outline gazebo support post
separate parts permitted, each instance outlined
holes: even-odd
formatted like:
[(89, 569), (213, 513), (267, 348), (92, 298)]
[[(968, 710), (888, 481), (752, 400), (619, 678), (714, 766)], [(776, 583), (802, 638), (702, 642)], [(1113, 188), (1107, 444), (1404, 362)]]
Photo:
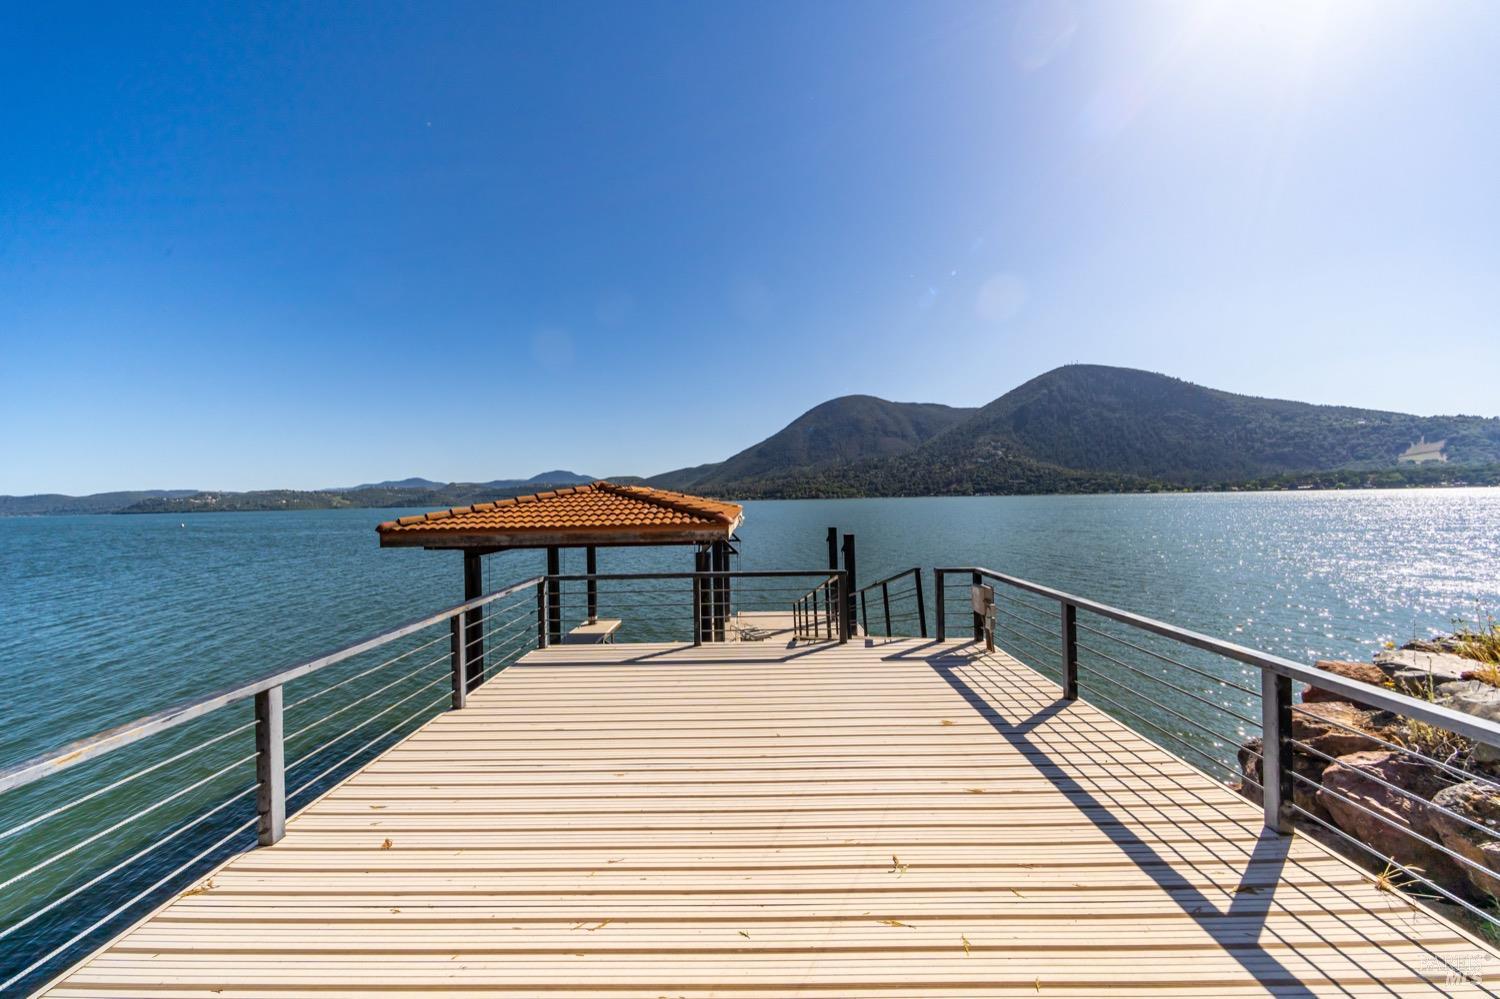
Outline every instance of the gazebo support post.
[(693, 598), (693, 607), (694, 617), (692, 633), (694, 645), (702, 645), (706, 631), (708, 594), (709, 587), (707, 578), (700, 574), (709, 572), (710, 556), (706, 547), (700, 545), (695, 550)]
[[(714, 640), (721, 642), (725, 640), (729, 600), (729, 581), (727, 576), (714, 576), (712, 589)], [(711, 546), (713, 571), (717, 573), (727, 573), (729, 568), (729, 554), (727, 541), (714, 541)]]
[[(597, 581), (590, 577), (586, 582), (587, 594), (587, 620), (590, 625), (596, 624), (598, 620), (598, 604)], [(597, 574), (597, 546), (590, 545), (585, 548), (586, 556), (586, 574), (591, 577)]]
[(548, 625), (548, 636), (549, 644), (561, 644), (562, 636), (561, 581), (557, 578), (560, 574), (560, 549), (556, 546), (548, 546), (547, 551)]
[[(464, 645), (468, 690), (473, 691), (483, 682), (485, 670), (484, 643), (484, 607), (477, 607), (467, 612), (465, 628)], [(464, 601), (475, 600), (483, 595), (482, 551), (473, 549), (463, 549), (464, 579)]]

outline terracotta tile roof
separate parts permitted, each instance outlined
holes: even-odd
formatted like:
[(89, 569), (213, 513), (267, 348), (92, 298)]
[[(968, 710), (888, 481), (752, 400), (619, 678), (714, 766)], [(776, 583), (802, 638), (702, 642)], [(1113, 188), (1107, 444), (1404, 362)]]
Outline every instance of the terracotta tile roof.
[(384, 544), (467, 535), (491, 535), (499, 542), (524, 539), (529, 534), (564, 534), (582, 532), (597, 535), (604, 532), (667, 534), (707, 530), (727, 533), (740, 523), (742, 508), (736, 504), (647, 487), (598, 481), (591, 484), (426, 513), (380, 524), (377, 529)]

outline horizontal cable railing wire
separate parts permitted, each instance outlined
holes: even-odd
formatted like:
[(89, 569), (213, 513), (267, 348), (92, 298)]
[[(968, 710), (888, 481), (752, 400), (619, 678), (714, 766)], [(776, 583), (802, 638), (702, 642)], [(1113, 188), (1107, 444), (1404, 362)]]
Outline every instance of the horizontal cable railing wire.
[(922, 570), (914, 567), (862, 586), (857, 591), (857, 598), (860, 629), (864, 636), (895, 637), (928, 637), (925, 593), (922, 583)]
[[(617, 573), (558, 573), (545, 576), (538, 598), (547, 644), (576, 641), (685, 642), (731, 641), (785, 632), (788, 637), (817, 637), (821, 640), (838, 640), (840, 619), (838, 601), (832, 598), (840, 585), (841, 571), (823, 570), (703, 570), (687, 572)], [(816, 615), (808, 608), (816, 601)]]
[[(1481, 762), (1478, 746), (1500, 751), (1500, 725), (1406, 693), (1364, 683), (980, 567), (936, 569), (939, 637), (984, 640), (1060, 684), (1066, 697), (1085, 699), (1174, 755), (1261, 804), (1266, 826), (1279, 834), (1306, 833), (1365, 866), (1379, 885), (1445, 903), (1488, 932), (1500, 931), (1500, 906), (1491, 891), (1500, 881), (1488, 844), (1500, 844), (1500, 832), (1482, 812), (1467, 814), (1438, 800), (1440, 790), (1465, 785), (1479, 795), (1500, 799), (1500, 778)], [(1294, 683), (1320, 689), (1320, 699), (1343, 698), (1374, 727), (1358, 728), (1338, 710), (1293, 701)], [(1398, 763), (1420, 772), (1421, 783), (1405, 787), (1392, 776)], [(1313, 744), (1324, 731), (1342, 736), (1327, 749)]]
[[(537, 577), (405, 624), (307, 661), (153, 714), (0, 771), (0, 993), (34, 988), (147, 909), (190, 887), (219, 863), (250, 846), (279, 838), (285, 815), (334, 785), (447, 707), (462, 706), (470, 673), (487, 675), (538, 643)], [(489, 651), (459, 637), (469, 624), (485, 625)], [(239, 713), (254, 706), (252, 720)]]

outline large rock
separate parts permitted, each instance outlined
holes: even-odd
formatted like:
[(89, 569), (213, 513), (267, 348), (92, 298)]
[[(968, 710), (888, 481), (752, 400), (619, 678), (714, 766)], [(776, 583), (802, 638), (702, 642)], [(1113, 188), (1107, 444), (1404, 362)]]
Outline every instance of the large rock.
[[(1329, 701), (1299, 705), (1292, 710), (1292, 738), (1329, 757), (1335, 758), (1362, 751), (1373, 751), (1381, 748), (1380, 743), (1364, 733), (1381, 734), (1396, 719), (1387, 713), (1365, 709), (1346, 701)], [(1321, 766), (1326, 766), (1328, 761), (1324, 760)]]
[[(1314, 784), (1310, 785), (1301, 780), (1292, 780), (1293, 800), (1300, 807), (1326, 821), (1332, 819), (1317, 798), (1317, 785), (1328, 762), (1311, 753), (1298, 749), (1294, 752), (1293, 771)], [(1259, 736), (1248, 738), (1238, 751), (1238, 759), (1244, 779), (1240, 786), (1240, 794), (1258, 805), (1263, 802), (1261, 782), (1262, 762), (1261, 756), (1262, 740)]]
[(1463, 644), (1455, 635), (1438, 635), (1428, 639), (1418, 639), (1410, 641), (1402, 645), (1400, 649), (1432, 653), (1459, 653)]
[[(1378, 750), (1381, 744), (1361, 732), (1379, 732), (1394, 719), (1385, 713), (1369, 711), (1342, 700), (1299, 705), (1292, 711), (1292, 738), (1310, 748), (1293, 747), (1293, 771), (1312, 783), (1293, 779), (1294, 803), (1321, 818), (1330, 818), (1317, 796), (1317, 787), (1330, 758), (1337, 758), (1356, 752)], [(1261, 739), (1253, 736), (1239, 750), (1238, 759), (1243, 776), (1242, 793), (1253, 801), (1261, 801)]]
[[(1437, 688), (1436, 703), (1487, 720), (1500, 722), (1500, 689), (1483, 682), (1473, 679), (1446, 683)], [(1474, 761), (1487, 766), (1493, 766), (1500, 762), (1500, 748), (1477, 742), (1473, 752)]]
[[(1374, 850), (1420, 872), (1446, 889), (1462, 895), (1468, 884), (1458, 864), (1441, 851), (1424, 844), (1412, 836), (1413, 832), (1437, 841), (1431, 798), (1451, 783), (1444, 772), (1405, 753), (1372, 751), (1350, 754), (1326, 766), (1317, 798), (1339, 828)], [(1375, 777), (1408, 792), (1404, 794), (1379, 782)]]
[(1495, 832), (1488, 834), (1453, 816), (1434, 809), (1430, 819), (1440, 842), (1463, 857), (1496, 873), (1491, 874), (1461, 865), (1468, 882), (1482, 894), (1500, 897), (1500, 792), (1489, 782), (1472, 781), (1445, 788), (1434, 795), (1432, 803)]
[(1475, 661), (1451, 653), (1421, 651), (1416, 648), (1379, 652), (1374, 658), (1374, 663), (1387, 674), (1391, 685), (1402, 692), (1421, 697), (1431, 696), (1437, 686), (1449, 682), (1463, 680), (1464, 674), (1475, 669)]
[[(1315, 663), (1315, 668), (1348, 679), (1378, 687), (1387, 687), (1387, 676), (1385, 671), (1373, 663), (1348, 661), (1320, 660)], [(1369, 706), (1345, 695), (1324, 689), (1314, 685), (1308, 687), (1303, 693), (1302, 698), (1305, 703), (1346, 701), (1368, 708)]]

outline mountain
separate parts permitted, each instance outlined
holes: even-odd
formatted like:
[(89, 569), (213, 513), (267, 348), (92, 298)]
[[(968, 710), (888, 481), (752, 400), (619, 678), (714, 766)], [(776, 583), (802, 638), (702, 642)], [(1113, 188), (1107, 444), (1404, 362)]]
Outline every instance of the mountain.
[[(1460, 416), (1420, 417), (1396, 412), (1312, 404), (1239, 395), (1140, 370), (1092, 365), (1069, 365), (1040, 375), (977, 410), (891, 403), (865, 396), (839, 398), (809, 411), (779, 433), (725, 461), (652, 477), (647, 483), (741, 498), (1040, 493), (1196, 488), (1437, 484), (1450, 481), (1500, 483), (1500, 419)], [(1445, 441), (1446, 464), (1399, 465), (1397, 458), (1413, 441)]]
[[(497, 489), (510, 489), (527, 485), (548, 485), (552, 486), (586, 484), (595, 481), (594, 477), (580, 475), (566, 470), (555, 470), (540, 473), (527, 479), (504, 479), (474, 484)], [(388, 480), (376, 483), (368, 483), (347, 487), (336, 487), (321, 491), (333, 493), (347, 493), (365, 490), (438, 490), (457, 484), (441, 482), (417, 477), (398, 480)]]
[(368, 483), (346, 487), (333, 487), (324, 491), (344, 493), (364, 490), (387, 489), (422, 489), (429, 490), (443, 487), (446, 483), (416, 477), (397, 480), (388, 480), (376, 483)]
[(1321, 405), (1237, 395), (1150, 372), (1093, 365), (1070, 365), (1040, 375), (980, 409), (971, 419), (930, 443), (914, 461), (982, 462), (1000, 451), (1065, 468), (1122, 474), (1188, 485), (1247, 480), (1290, 473), (1346, 468), (1372, 470), (1394, 466), (1398, 455), (1418, 439), (1446, 440), (1448, 461), (1465, 465), (1500, 461), (1500, 420), (1460, 416), (1424, 417), (1385, 411)]
[(676, 470), (646, 479), (647, 484), (671, 489), (712, 490), (827, 465), (883, 458), (908, 452), (972, 416), (976, 411), (937, 404), (892, 402), (866, 395), (850, 395), (830, 400), (809, 410), (773, 436), (720, 462)]
[(577, 473), (565, 470), (553, 470), (540, 473), (518, 484), (529, 485), (549, 485), (553, 486), (589, 484), (597, 480), (594, 476), (581, 475)]

